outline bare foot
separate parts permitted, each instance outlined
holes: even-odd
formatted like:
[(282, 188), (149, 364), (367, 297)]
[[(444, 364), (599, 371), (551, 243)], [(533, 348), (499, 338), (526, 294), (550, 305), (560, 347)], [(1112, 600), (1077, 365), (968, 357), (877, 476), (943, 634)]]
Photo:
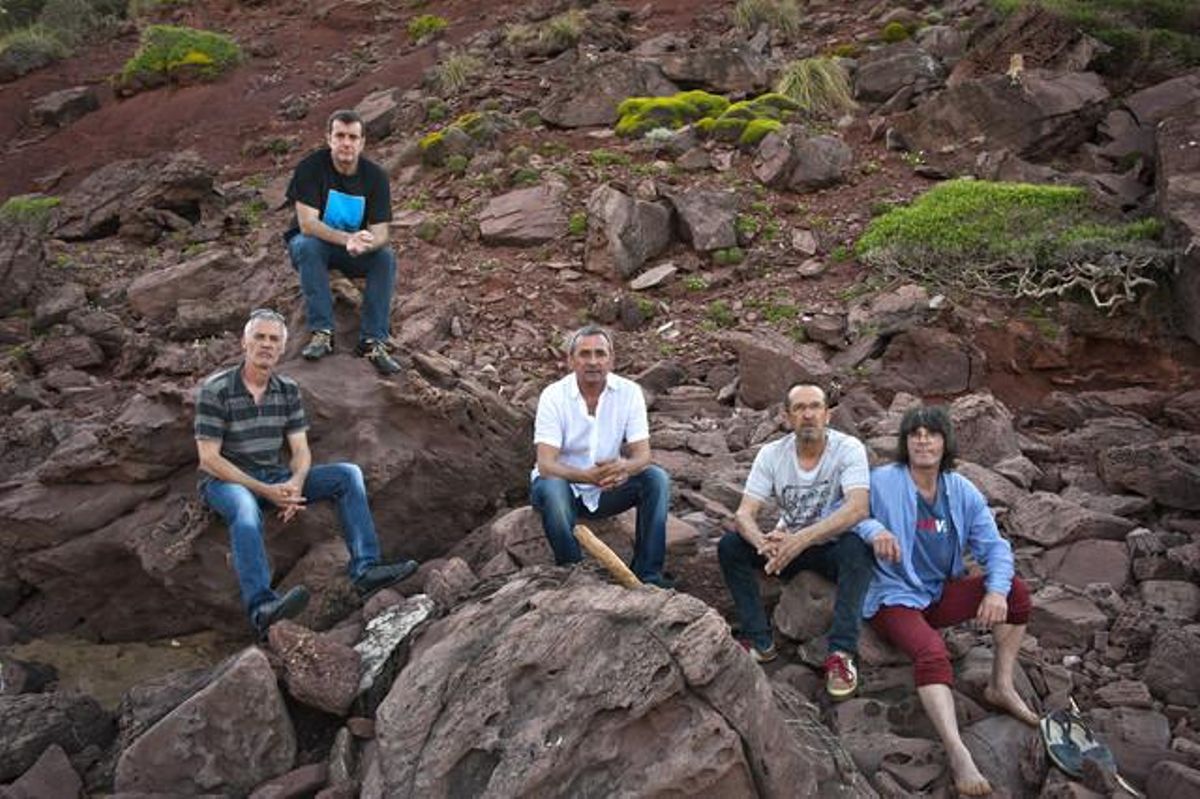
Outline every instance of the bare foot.
[(1030, 726), (1039, 726), (1039, 716), (1028, 707), (1014, 689), (1002, 691), (989, 685), (984, 691), (984, 698), (988, 703)]
[(959, 751), (948, 751), (948, 757), (953, 775), (955, 789), (960, 796), (984, 796), (993, 792), (990, 784), (977, 768), (964, 745)]

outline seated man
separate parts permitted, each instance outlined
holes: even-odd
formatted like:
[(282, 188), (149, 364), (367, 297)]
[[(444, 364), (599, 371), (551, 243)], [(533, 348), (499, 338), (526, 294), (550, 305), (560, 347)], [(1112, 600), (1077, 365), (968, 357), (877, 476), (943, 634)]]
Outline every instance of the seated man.
[[(306, 433), (308, 426), (296, 382), (273, 371), (286, 345), (287, 332), (283, 317), (271, 310), (253, 311), (243, 330), (244, 361), (205, 378), (198, 391), (194, 427), (202, 476), (198, 487), (202, 498), (228, 524), (234, 568), (238, 577), (243, 605), (256, 631), (263, 636), (274, 622), (300, 614), (310, 597), (306, 588), (299, 585), (280, 597), (271, 588), (270, 568), (263, 540), (262, 510), (274, 506), (285, 524), (312, 501), (334, 500), (350, 557), (349, 575), (359, 595), (365, 598), (378, 589), (410, 576), (418, 567), (411, 559), (388, 565), (379, 563), (379, 547), (360, 468), (347, 462), (312, 466)], [(291, 454), (287, 467), (283, 464), (280, 451), (285, 439)]]
[[(568, 367), (572, 372), (544, 389), (539, 398), (534, 433), (537, 460), (532, 475), (532, 504), (541, 516), (545, 533), (559, 565), (579, 562), (583, 556), (573, 533), (577, 516), (585, 518), (606, 518), (637, 506), (636, 533), (631, 571), (644, 583), (670, 588), (663, 572), (670, 478), (662, 468), (652, 465), (647, 414), (643, 394), (637, 383), (611, 373), (614, 357), (611, 337), (605, 329), (590, 324), (574, 333), (568, 343)], [(628, 457), (621, 456), (622, 443), (628, 445)]]
[[(1001, 537), (982, 493), (968, 480), (953, 470), (956, 451), (951, 419), (943, 407), (923, 407), (908, 411), (901, 420), (897, 463), (873, 470), (870, 491), (871, 517), (858, 526), (860, 533), (872, 544), (877, 562), (876, 575), (865, 598), (863, 612), (875, 631), (911, 657), (919, 699), (945, 746), (958, 793), (975, 797), (991, 793), (991, 786), (976, 766), (959, 733), (951, 690), (953, 671), (940, 628), (972, 620), (992, 629), (995, 649), (991, 678), (983, 694), (987, 701), (1028, 724), (1036, 726), (1039, 717), (1025, 705), (1014, 686), (1013, 671), (1032, 604), (1027, 589), (1015, 575), (1011, 546)], [(984, 571), (983, 575), (967, 576), (963, 557), (968, 548)]]
[(353, 110), (338, 110), (328, 120), (328, 146), (310, 154), (297, 165), (287, 190), (287, 198), (294, 203), (295, 222), (285, 235), (292, 264), (299, 273), (311, 338), (302, 353), (306, 359), (317, 360), (334, 351), (333, 302), (328, 271), (335, 268), (349, 277), (366, 277), (357, 354), (366, 357), (381, 374), (391, 375), (401, 368), (388, 352), (390, 306), (397, 266), (389, 245), (388, 224), (392, 218), (390, 190), (387, 173), (373, 161), (361, 156), (365, 141), (363, 119)]
[[(727, 532), (719, 542), (718, 553), (722, 574), (734, 600), (741, 627), (751, 654), (760, 663), (776, 658), (772, 632), (760, 598), (758, 576), (760, 572), (788, 579), (804, 569), (813, 571), (836, 583), (834, 614), (825, 663), (827, 693), (837, 699), (849, 697), (856, 691), (858, 679), (854, 662), (861, 623), (862, 601), (875, 568), (869, 547), (850, 529), (867, 516), (869, 473), (865, 446), (852, 436), (827, 428), (831, 412), (824, 388), (807, 382), (793, 385), (785, 394), (785, 418), (793, 432), (762, 447), (756, 456), (736, 516), (737, 532)], [(771, 533), (763, 534), (756, 517), (764, 502), (773, 497), (780, 508), (780, 518)]]

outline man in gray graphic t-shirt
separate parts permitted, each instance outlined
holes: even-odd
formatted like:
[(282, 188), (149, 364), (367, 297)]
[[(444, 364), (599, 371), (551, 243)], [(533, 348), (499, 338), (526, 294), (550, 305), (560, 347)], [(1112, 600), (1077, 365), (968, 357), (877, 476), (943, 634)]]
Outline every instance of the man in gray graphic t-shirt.
[[(738, 531), (727, 532), (717, 548), (722, 574), (734, 600), (746, 646), (757, 662), (768, 662), (776, 656), (771, 629), (761, 602), (757, 580), (760, 572), (789, 579), (801, 570), (812, 570), (837, 583), (833, 623), (828, 638), (829, 654), (825, 662), (827, 691), (836, 699), (848, 697), (857, 689), (857, 676), (853, 659), (856, 653), (863, 597), (873, 575), (874, 559), (870, 549), (851, 529), (868, 514), (869, 470), (865, 448), (857, 439), (827, 427), (831, 411), (824, 388), (811, 384), (796, 384), (786, 393), (784, 413), (793, 433), (763, 446), (755, 458), (736, 517)], [(781, 510), (778, 522), (770, 532), (762, 533), (756, 516), (766, 502), (773, 499)]]

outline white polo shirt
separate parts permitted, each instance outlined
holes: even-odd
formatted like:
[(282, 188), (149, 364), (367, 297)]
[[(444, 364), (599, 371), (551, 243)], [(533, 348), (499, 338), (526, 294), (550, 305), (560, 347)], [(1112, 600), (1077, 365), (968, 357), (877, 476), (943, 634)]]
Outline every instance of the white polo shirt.
[[(589, 469), (597, 462), (619, 458), (621, 445), (649, 439), (648, 421), (645, 400), (640, 386), (635, 382), (611, 373), (607, 374), (606, 385), (599, 398), (594, 417), (588, 414), (586, 401), (579, 389), (576, 375), (572, 373), (544, 388), (539, 399), (534, 430), (534, 443), (550, 445), (559, 449), (559, 462), (574, 468)], [(591, 512), (598, 508), (601, 490), (597, 485), (571, 483), (573, 492)], [(538, 478), (536, 464), (530, 479)]]

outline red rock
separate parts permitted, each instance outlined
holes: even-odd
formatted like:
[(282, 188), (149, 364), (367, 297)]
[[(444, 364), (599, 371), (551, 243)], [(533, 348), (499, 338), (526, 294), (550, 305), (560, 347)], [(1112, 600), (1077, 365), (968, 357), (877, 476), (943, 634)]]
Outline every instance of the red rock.
[(270, 646), (280, 657), (283, 663), (284, 680), (290, 694), (300, 702), (336, 715), (345, 715), (353, 701), (358, 689), (360, 657), (354, 649), (331, 641), (293, 622), (285, 620), (272, 626), (269, 633)]
[(1127, 546), (1123, 541), (1085, 540), (1046, 551), (1039, 559), (1037, 567), (1039, 573), (1058, 582), (1081, 588), (1090, 583), (1107, 583), (1119, 592), (1129, 580), (1130, 560)]
[(1147, 795), (1153, 799), (1192, 799), (1200, 794), (1200, 771), (1180, 763), (1167, 761), (1155, 765), (1150, 771), (1147, 786)]
[(310, 795), (325, 785), (327, 777), (327, 766), (323, 763), (315, 763), (294, 769), (259, 786), (249, 795), (249, 799), (298, 799)]
[(82, 795), (83, 783), (71, 764), (64, 750), (57, 744), (51, 744), (25, 773), (7, 788), (0, 788), (1, 795), (15, 799), (71, 799)]

